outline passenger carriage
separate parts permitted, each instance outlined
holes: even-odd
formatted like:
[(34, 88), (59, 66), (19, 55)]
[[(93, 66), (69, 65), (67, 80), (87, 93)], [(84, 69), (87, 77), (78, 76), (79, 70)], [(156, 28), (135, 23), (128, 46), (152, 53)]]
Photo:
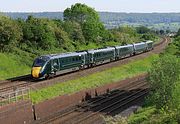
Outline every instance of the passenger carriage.
[(132, 44), (128, 44), (130, 45), (120, 46), (115, 46), (116, 52), (116, 58), (118, 59), (133, 55), (134, 53), (134, 48)]
[(115, 52), (115, 48), (111, 47), (107, 47), (107, 48), (100, 49), (90, 50), (87, 51), (89, 55), (90, 60), (88, 61), (90, 61), (90, 65), (92, 66), (94, 65), (98, 65), (104, 63), (105, 63), (115, 60), (115, 54), (116, 54)]
[(142, 42), (133, 44), (134, 46), (134, 53), (136, 54), (141, 53), (146, 51), (147, 47), (146, 48), (146, 43), (145, 42)]
[(153, 41), (148, 40), (149, 41), (146, 41), (147, 52), (148, 51), (149, 51), (153, 49)]

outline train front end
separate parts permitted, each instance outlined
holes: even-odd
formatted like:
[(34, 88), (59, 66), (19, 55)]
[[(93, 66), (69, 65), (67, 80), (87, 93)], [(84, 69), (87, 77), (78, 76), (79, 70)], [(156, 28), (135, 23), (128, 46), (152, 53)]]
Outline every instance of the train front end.
[(34, 62), (32, 67), (31, 74), (33, 78), (43, 78), (46, 73), (45, 71), (45, 67), (48, 60), (48, 58), (44, 56), (42, 56), (37, 58), (36, 58)]

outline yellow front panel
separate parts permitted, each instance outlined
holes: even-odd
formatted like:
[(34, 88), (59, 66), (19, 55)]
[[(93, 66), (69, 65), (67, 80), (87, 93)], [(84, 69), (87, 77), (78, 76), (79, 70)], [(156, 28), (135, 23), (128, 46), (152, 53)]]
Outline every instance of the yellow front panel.
[(34, 78), (38, 78), (39, 76), (39, 72), (40, 74), (41, 67), (33, 67), (32, 70), (32, 75)]

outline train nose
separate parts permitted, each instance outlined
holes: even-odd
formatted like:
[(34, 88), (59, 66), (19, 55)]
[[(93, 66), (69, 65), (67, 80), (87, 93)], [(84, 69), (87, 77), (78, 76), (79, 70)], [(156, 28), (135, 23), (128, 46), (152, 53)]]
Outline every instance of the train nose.
[(39, 74), (41, 69), (41, 67), (33, 67), (32, 70), (32, 76), (35, 78), (39, 78)]

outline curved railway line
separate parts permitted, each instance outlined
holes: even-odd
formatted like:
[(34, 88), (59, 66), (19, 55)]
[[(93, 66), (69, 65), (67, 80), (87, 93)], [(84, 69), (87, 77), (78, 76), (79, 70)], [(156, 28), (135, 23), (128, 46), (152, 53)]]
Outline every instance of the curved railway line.
[(101, 65), (96, 66), (92, 68), (90, 68), (83, 70), (75, 72), (71, 72), (66, 74), (62, 74), (61, 76), (57, 76), (51, 79), (47, 80), (35, 80), (31, 78), (31, 75), (26, 75), (9, 79), (5, 81), (0, 81), (0, 93), (4, 92), (13, 91), (17, 89), (25, 87), (29, 87), (34, 90), (51, 85), (55, 83), (62, 82), (78, 78), (84, 76), (86, 76), (93, 73), (105, 70), (106, 69), (111, 68), (117, 66), (121, 64), (124, 64), (135, 59), (138, 59), (142, 57), (146, 57), (149, 53), (153, 52), (154, 53), (158, 53), (162, 51), (162, 50), (167, 44), (170, 40), (169, 38), (162, 38), (164, 39), (160, 42), (154, 45), (154, 50), (149, 52), (144, 53), (128, 58), (121, 59), (120, 61), (116, 61), (109, 63), (108, 63)]
[(148, 92), (149, 91), (148, 86), (145, 79), (144, 78), (137, 81), (132, 82), (124, 86), (125, 87), (120, 87), (114, 90), (108, 92), (107, 94), (101, 95), (86, 101), (76, 106), (71, 107), (43, 119), (36, 122), (38, 124), (58, 123), (67, 124), (86, 124), (103, 123), (102, 116), (110, 115), (114, 115), (118, 113), (124, 109), (132, 104), (133, 102), (143, 98)]

